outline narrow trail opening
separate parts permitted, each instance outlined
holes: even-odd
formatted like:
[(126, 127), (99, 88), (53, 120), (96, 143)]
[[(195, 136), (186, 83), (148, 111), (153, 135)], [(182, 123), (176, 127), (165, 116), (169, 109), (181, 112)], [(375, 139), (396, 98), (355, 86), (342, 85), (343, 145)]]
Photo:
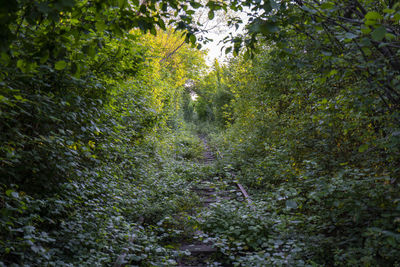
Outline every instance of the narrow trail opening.
[[(238, 201), (242, 201), (245, 199), (249, 199), (246, 191), (245, 193), (243, 186), (226, 181), (225, 182), (217, 181), (213, 177), (209, 177), (206, 179), (201, 181), (195, 186), (191, 190), (199, 196), (200, 202), (199, 206), (195, 209), (191, 215), (201, 221), (201, 214), (212, 206), (224, 200), (230, 200), (234, 199)], [(178, 266), (182, 267), (197, 266), (228, 266), (218, 260), (223, 256), (216, 247), (212, 239), (207, 238), (203, 239), (208, 234), (197, 228), (189, 237), (186, 242), (183, 242), (180, 248), (184, 255), (178, 259)], [(206, 136), (199, 136), (203, 144), (204, 151), (202, 164), (212, 166), (216, 161), (216, 156), (208, 144)], [(243, 187), (243, 191), (239, 189)]]

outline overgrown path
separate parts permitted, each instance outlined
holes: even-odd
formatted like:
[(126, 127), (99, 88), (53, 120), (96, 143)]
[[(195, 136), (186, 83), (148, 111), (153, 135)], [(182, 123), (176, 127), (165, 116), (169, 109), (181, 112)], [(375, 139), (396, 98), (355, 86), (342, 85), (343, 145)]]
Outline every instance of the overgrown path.
[[(212, 242), (207, 240), (208, 241), (201, 240), (204, 235), (203, 231), (199, 229), (193, 232), (188, 241), (183, 243), (180, 248), (181, 251), (185, 251), (187, 255), (178, 260), (180, 266), (200, 266), (216, 264), (214, 260), (216, 257), (217, 250)], [(221, 193), (217, 191), (215, 184), (214, 185), (210, 179), (199, 182), (199, 184), (192, 188), (192, 191), (200, 197), (200, 204), (195, 210), (193, 216), (196, 217), (202, 216), (200, 214), (212, 204), (218, 202)], [(201, 137), (205, 149), (203, 155), (204, 157), (203, 164), (211, 164), (215, 162), (215, 156), (208, 145), (205, 137)]]
[[(208, 234), (201, 229), (195, 229), (190, 235), (186, 237), (186, 241), (181, 244), (180, 249), (185, 256), (178, 259), (178, 266), (187, 266), (227, 266), (221, 260), (223, 256), (216, 247), (212, 238), (207, 238)], [(218, 177), (209, 177), (192, 187), (192, 191), (199, 196), (200, 200), (199, 204), (193, 211), (192, 216), (201, 221), (202, 219), (202, 214), (221, 201), (235, 199), (242, 201), (247, 193), (241, 192), (240, 188), (235, 188), (235, 185), (228, 182), (219, 180)], [(216, 155), (212, 151), (208, 144), (206, 136), (200, 136), (204, 149), (202, 164), (212, 166), (216, 161)]]

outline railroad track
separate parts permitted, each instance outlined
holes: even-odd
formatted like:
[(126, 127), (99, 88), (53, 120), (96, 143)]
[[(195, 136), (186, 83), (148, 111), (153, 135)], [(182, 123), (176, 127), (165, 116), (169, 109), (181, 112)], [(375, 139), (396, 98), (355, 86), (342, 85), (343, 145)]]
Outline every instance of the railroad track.
[[(231, 175), (234, 179), (234, 183), (240, 191), (243, 196), (252, 208), (252, 209), (256, 209), (255, 208), (249, 195), (245, 189), (244, 186), (237, 182), (237, 178), (236, 180), (235, 175), (232, 171), (231, 174)], [(216, 147), (217, 153), (221, 159), (223, 159), (223, 155)]]
[[(223, 200), (230, 200), (234, 198), (240, 200), (246, 200), (251, 207), (255, 209), (251, 199), (244, 186), (238, 183), (233, 172), (231, 172), (233, 186), (221, 190), (215, 185), (213, 181), (203, 181), (191, 190), (199, 196), (202, 204), (202, 209), (208, 209), (210, 205), (215, 204)], [(194, 242), (181, 244), (180, 251), (189, 251), (191, 255), (178, 259), (178, 267), (191, 267), (214, 266), (223, 266), (222, 264), (218, 265), (213, 259), (218, 252), (212, 243), (205, 243), (197, 239), (193, 238)], [(212, 153), (210, 148), (207, 143), (205, 137), (200, 137), (205, 148), (204, 157), (204, 164), (210, 164), (216, 161), (214, 153)], [(205, 234), (201, 230), (197, 230), (194, 235), (201, 236)], [(220, 158), (224, 158), (218, 149), (217, 153)], [(238, 194), (242, 196), (241, 198), (237, 198)]]
[[(199, 216), (204, 209), (208, 209), (212, 205), (224, 200), (230, 200), (235, 199), (238, 201), (246, 200), (251, 207), (255, 209), (249, 195), (245, 189), (244, 186), (238, 183), (234, 173), (230, 172), (231, 177), (233, 178), (229, 185), (221, 189), (222, 188), (213, 181), (208, 180), (202, 181), (192, 188), (193, 192), (198, 195), (202, 204), (195, 212), (194, 216)], [(214, 261), (218, 251), (212, 242), (203, 242), (198, 237), (207, 235), (199, 229), (193, 233), (193, 236), (186, 242), (181, 244), (180, 249), (182, 255), (187, 254), (190, 254), (177, 259), (178, 267), (193, 267), (216, 266), (225, 266)], [(216, 160), (215, 154), (211, 150), (207, 143), (205, 137), (200, 137), (205, 148), (203, 163), (206, 165), (211, 164)], [(124, 260), (126, 256), (126, 252), (123, 252), (118, 258), (113, 266), (114, 267), (121, 267), (126, 265)], [(217, 149), (216, 154), (223, 160), (223, 154)], [(129, 241), (129, 243), (133, 243), (133, 236)], [(128, 249), (123, 250), (128, 252)]]

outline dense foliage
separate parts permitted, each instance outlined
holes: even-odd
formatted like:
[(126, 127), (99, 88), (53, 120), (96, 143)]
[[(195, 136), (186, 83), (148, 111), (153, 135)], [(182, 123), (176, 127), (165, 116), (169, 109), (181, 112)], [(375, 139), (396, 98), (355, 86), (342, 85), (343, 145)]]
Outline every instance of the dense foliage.
[[(227, 265), (250, 266), (400, 266), (400, 167), (400, 68), (400, 4), (395, 1), (352, 0), (296, 1), (192, 1), (64, 0), (44, 1), (13, 0), (0, 3), (0, 266), (97, 266), (104, 265), (175, 266), (181, 240), (188, 238), (188, 228), (202, 229), (219, 250), (218, 261)], [(212, 69), (206, 71), (203, 52), (195, 49), (198, 40), (208, 40), (200, 34), (202, 25), (196, 22), (196, 11), (204, 7), (211, 21), (220, 10), (244, 10), (250, 18), (246, 34), (227, 37), (226, 52), (236, 54), (224, 65), (215, 61)], [(190, 215), (199, 198), (189, 188), (206, 178), (225, 188), (236, 178), (247, 187), (253, 200), (253, 207), (233, 200), (221, 201), (194, 219)], [(207, 134), (217, 155), (225, 155), (214, 165), (200, 165), (204, 148), (201, 139), (193, 135), (194, 127), (203, 139)], [(238, 27), (241, 19), (232, 17), (227, 22)]]
[[(207, 118), (212, 121), (221, 114), (221, 104), (216, 102), (222, 92), (229, 96), (223, 107), (224, 133), (215, 136), (215, 143), (222, 144), (225, 156), (222, 167), (230, 164), (242, 182), (249, 188), (256, 206), (256, 211), (236, 204), (220, 205), (206, 215), (205, 227), (220, 240), (221, 246), (237, 265), (256, 266), (301, 266), (306, 265), (329, 266), (399, 266), (400, 237), (399, 174), (399, 128), (398, 85), (399, 69), (395, 66), (399, 56), (398, 41), (399, 6), (389, 1), (343, 1), (336, 3), (332, 1), (295, 1), (282, 3), (265, 13), (266, 21), (256, 20), (249, 28), (257, 52), (251, 61), (246, 53), (232, 60), (222, 70), (217, 67), (209, 76), (215, 79), (198, 84), (199, 98), (198, 115), (203, 114), (206, 109), (214, 112)], [(226, 222), (219, 221), (221, 217), (227, 218)], [(263, 37), (257, 37), (256, 33), (262, 33)]]
[[(12, 1), (2, 4), (0, 95), (0, 178), (1, 209), (0, 230), (0, 265), (73, 266), (86, 264), (87, 266), (110, 265), (117, 261), (118, 256), (126, 253), (124, 261), (151, 265), (150, 261), (168, 265), (174, 262), (174, 253), (160, 245), (158, 241), (168, 238), (173, 232), (162, 233), (150, 227), (165, 217), (193, 205), (185, 176), (179, 174), (191, 166), (176, 168), (171, 159), (181, 160), (180, 155), (166, 148), (180, 147), (179, 138), (161, 136), (169, 132), (166, 127), (168, 121), (175, 118), (177, 130), (179, 118), (177, 111), (186, 81), (195, 79), (205, 66), (202, 53), (186, 44), (181, 33), (166, 29), (159, 14), (150, 18), (150, 11), (142, 10), (141, 14), (132, 13), (128, 1)], [(199, 155), (198, 148), (192, 151), (188, 148), (184, 155)], [(172, 43), (163, 47), (166, 38), (174, 39), (179, 45)], [(135, 27), (151, 31), (153, 35), (131, 29)], [(157, 32), (156, 25), (166, 30)], [(136, 246), (129, 246), (133, 239)]]

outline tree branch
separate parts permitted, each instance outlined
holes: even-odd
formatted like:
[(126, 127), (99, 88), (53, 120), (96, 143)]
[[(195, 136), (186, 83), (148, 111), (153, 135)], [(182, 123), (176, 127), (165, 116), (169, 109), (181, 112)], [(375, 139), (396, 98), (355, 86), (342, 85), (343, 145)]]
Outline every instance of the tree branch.
[(161, 63), (169, 58), (174, 54), (184, 45), (185, 41), (183, 41), (180, 45), (171, 52), (165, 57), (158, 62)]

